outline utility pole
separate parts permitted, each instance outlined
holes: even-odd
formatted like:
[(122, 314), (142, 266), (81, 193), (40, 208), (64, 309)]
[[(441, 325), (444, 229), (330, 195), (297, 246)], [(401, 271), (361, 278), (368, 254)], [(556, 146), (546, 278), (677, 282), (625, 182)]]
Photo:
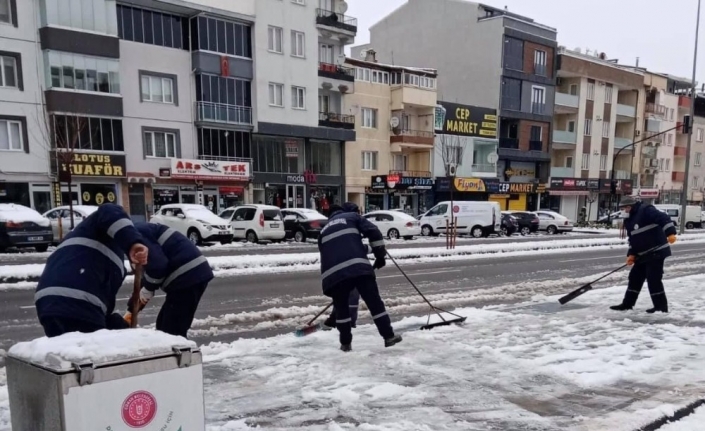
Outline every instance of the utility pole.
[(693, 128), (695, 113), (696, 89), (696, 76), (697, 64), (698, 42), (701, 4), (701, 0), (698, 1), (695, 37), (695, 42), (693, 60), (693, 71), (692, 76), (690, 120), (691, 125), (688, 132), (685, 165), (685, 177), (683, 183), (683, 187), (681, 199), (681, 204), (679, 233), (684, 234), (686, 223), (686, 213), (688, 193), (688, 188), (690, 169), (690, 156), (692, 141)]

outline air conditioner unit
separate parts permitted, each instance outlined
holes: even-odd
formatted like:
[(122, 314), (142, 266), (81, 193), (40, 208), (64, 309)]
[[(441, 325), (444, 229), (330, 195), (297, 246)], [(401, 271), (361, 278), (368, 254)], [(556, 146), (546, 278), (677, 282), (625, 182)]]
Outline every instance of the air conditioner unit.
[(658, 166), (658, 159), (651, 159), (650, 162), (650, 166), (654, 168), (657, 168)]
[(642, 135), (641, 134), (641, 130), (636, 130), (636, 131), (635, 135), (638, 136)]
[(455, 177), (457, 172), (457, 165), (454, 163), (449, 163), (447, 167), (447, 169), (449, 177)]

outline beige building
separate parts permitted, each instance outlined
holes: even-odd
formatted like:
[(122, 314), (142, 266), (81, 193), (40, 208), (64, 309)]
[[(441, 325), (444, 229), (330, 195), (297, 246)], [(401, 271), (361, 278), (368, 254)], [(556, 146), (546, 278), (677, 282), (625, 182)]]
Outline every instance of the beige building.
[(365, 52), (365, 60), (347, 58), (344, 65), (355, 70), (355, 92), (343, 96), (343, 112), (355, 116), (356, 142), (348, 143), (345, 148), (345, 176), (346, 200), (357, 203), (365, 212), (377, 209), (388, 209), (401, 208), (416, 215), (428, 206), (430, 198), (427, 193), (432, 187), (431, 170), (431, 157), (434, 146), (434, 117), (437, 100), (436, 80), (437, 72), (432, 69), (427, 69), (395, 66), (377, 63), (373, 49)]

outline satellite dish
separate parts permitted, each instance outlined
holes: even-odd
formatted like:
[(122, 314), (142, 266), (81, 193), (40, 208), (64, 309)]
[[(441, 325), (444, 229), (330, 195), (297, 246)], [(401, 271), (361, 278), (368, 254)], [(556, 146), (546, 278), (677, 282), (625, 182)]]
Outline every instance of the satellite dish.
[(367, 54), (367, 50), (361, 50), (359, 55), (361, 59), (365, 59)]
[(487, 159), (488, 163), (492, 164), (496, 164), (498, 160), (498, 154), (493, 152), (493, 153), (488, 154)]
[(345, 14), (347, 12), (348, 8), (348, 6), (346, 2), (344, 1), (338, 1), (340, 2), (336, 2), (336, 12), (341, 14)]
[(346, 60), (346, 56), (345, 54), (341, 54), (336, 57), (336, 64), (343, 66)]
[(396, 128), (398, 127), (400, 122), (398, 117), (391, 117), (390, 121), (390, 125), (392, 128)]

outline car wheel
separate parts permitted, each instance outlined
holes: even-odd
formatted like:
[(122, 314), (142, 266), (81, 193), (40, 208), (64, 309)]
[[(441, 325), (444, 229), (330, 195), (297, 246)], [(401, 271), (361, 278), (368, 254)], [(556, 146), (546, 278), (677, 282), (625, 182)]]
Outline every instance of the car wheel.
[(484, 236), (484, 233), (482, 227), (478, 226), (474, 226), (471, 231), (471, 235), (475, 238), (480, 238)]
[(428, 225), (424, 225), (422, 228), (422, 235), (425, 236), (433, 236), (434, 234), (432, 227)]
[(306, 236), (304, 232), (299, 230), (300, 231), (296, 231), (294, 235), (294, 241), (298, 243), (301, 243), (306, 241)]
[(251, 230), (246, 233), (246, 238), (247, 242), (256, 243), (258, 243), (258, 238), (255, 232)]
[(502, 226), (500, 229), (500, 236), (508, 236), (508, 231), (506, 227)]
[(200, 245), (202, 241), (202, 239), (199, 232), (195, 229), (191, 229), (188, 233), (188, 239), (195, 245)]
[(35, 246), (35, 250), (38, 252), (46, 252), (48, 249), (49, 245), (47, 244), (42, 244), (44, 245), (39, 245)]
[(393, 228), (388, 231), (388, 238), (391, 239), (398, 239), (400, 236), (400, 234), (398, 230)]
[(557, 233), (557, 227), (553, 225), (551, 225), (547, 227), (547, 233), (551, 235), (553, 235)]
[(694, 229), (695, 227), (694, 223), (690, 222), (689, 221), (686, 225), (686, 229)]
[(531, 229), (528, 227), (522, 227), (520, 232), (522, 236), (525, 236), (530, 234), (531, 233)]

